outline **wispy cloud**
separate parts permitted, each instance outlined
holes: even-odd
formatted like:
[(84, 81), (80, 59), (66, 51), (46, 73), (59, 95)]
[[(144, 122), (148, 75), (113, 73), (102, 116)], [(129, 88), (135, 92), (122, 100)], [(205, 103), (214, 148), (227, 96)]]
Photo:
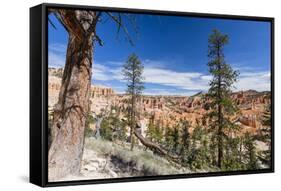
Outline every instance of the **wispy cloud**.
[(64, 67), (65, 63), (65, 57), (61, 55), (51, 51), (49, 51), (48, 54), (48, 63), (49, 67), (53, 67), (57, 68), (60, 67)]
[[(212, 78), (209, 74), (197, 72), (181, 72), (165, 68), (161, 61), (153, 61), (148, 59), (143, 62), (145, 66), (143, 75), (145, 79), (145, 83), (155, 84), (168, 87), (172, 87), (181, 91), (176, 92), (172, 92), (167, 88), (160, 91), (144, 90), (148, 94), (157, 94), (161, 95), (165, 93), (167, 95), (171, 94), (176, 95), (191, 95), (192, 93), (196, 93), (200, 91), (207, 91), (209, 87), (209, 83)], [(259, 91), (265, 91), (270, 90), (270, 71), (258, 71), (254, 68), (248, 67), (243, 67), (235, 68), (236, 70), (238, 69), (240, 73), (238, 80), (234, 85), (233, 91), (246, 90), (253, 89)], [(97, 70), (93, 72), (93, 78), (97, 80), (117, 80), (123, 83), (121, 71), (121, 67), (110, 68), (105, 66), (107, 63), (103, 64), (95, 64), (97, 69)], [(118, 63), (119, 67), (122, 63)]]
[(151, 83), (175, 87), (186, 90), (207, 90), (208, 88), (209, 77), (201, 73), (195, 72), (181, 72), (175, 71), (168, 69), (163, 69), (152, 67), (148, 67), (144, 69), (144, 75), (146, 84), (147, 83)]
[[(163, 68), (160, 61), (155, 62), (149, 60), (145, 60), (145, 66), (143, 74), (145, 83), (149, 83), (178, 88), (185, 90), (195, 90), (199, 91), (204, 90), (204, 91), (208, 89), (208, 83), (210, 79), (210, 76), (196, 72), (179, 72), (168, 69)], [(118, 80), (123, 83), (122, 68), (120, 67), (111, 68), (104, 65), (107, 64), (95, 63), (93, 66), (93, 81), (98, 80), (102, 81), (111, 80)]]
[(50, 51), (60, 53), (65, 55), (66, 53), (66, 48), (67, 48), (65, 44), (57, 43), (52, 43), (48, 45), (49, 52)]
[(48, 45), (48, 63), (50, 67), (64, 67), (65, 63), (66, 47), (66, 45), (59, 43), (53, 43)]
[(195, 94), (199, 92), (197, 91), (187, 91), (183, 92), (179, 91), (173, 91), (166, 89), (145, 89), (144, 91), (144, 95), (158, 95), (175, 96), (190, 96)]
[(269, 91), (271, 86), (270, 85), (270, 72), (268, 71), (255, 71), (251, 72), (241, 72), (241, 73), (238, 79), (237, 83), (235, 83), (235, 86), (237, 90), (247, 90), (251, 89), (259, 91)]
[[(206, 92), (209, 87), (209, 83), (212, 78), (209, 74), (198, 72), (178, 71), (171, 69), (164, 68), (168, 64), (161, 61), (155, 61), (147, 59), (143, 61), (145, 66), (143, 74), (145, 83), (157, 85), (163, 89), (146, 89), (144, 94), (157, 95), (191, 95), (201, 91)], [(253, 89), (259, 91), (266, 91), (270, 90), (270, 72), (261, 70), (247, 66), (238, 67), (234, 66), (234, 70), (239, 70), (240, 74), (238, 80), (234, 85), (235, 87), (234, 91)], [(93, 65), (92, 73), (93, 71), (92, 79), (94, 83), (100, 83), (112, 81), (118, 82), (118, 87), (112, 87), (119, 93), (124, 93), (126, 86), (121, 72), (123, 63), (118, 61), (110, 61), (103, 63), (95, 61)], [(65, 48), (60, 44), (51, 44), (49, 47), (49, 52), (48, 56), (49, 60), (49, 66), (54, 67), (64, 67), (65, 63), (65, 54), (62, 49)], [(172, 87), (173, 91), (170, 91)]]
[(101, 64), (97, 62), (96, 61), (93, 65), (92, 71), (93, 75), (92, 76), (92, 80), (106, 81), (111, 80), (117, 80), (122, 81), (123, 78), (121, 72), (121, 67), (117, 67), (113, 68), (107, 66), (107, 63)]
[(92, 78), (93, 80), (97, 80), (104, 81), (111, 80), (112, 78), (112, 76), (110, 76), (109, 71), (109, 70), (106, 66), (96, 63), (93, 65), (92, 74), (93, 72)]
[(269, 91), (270, 89), (270, 71), (264, 69), (260, 67), (252, 67), (250, 63), (254, 63), (258, 61), (256, 60), (251, 60), (247, 61), (242, 61), (231, 63), (233, 69), (239, 71), (239, 76), (237, 82), (233, 85), (236, 87), (232, 89), (235, 90), (247, 90), (252, 89), (258, 91)]

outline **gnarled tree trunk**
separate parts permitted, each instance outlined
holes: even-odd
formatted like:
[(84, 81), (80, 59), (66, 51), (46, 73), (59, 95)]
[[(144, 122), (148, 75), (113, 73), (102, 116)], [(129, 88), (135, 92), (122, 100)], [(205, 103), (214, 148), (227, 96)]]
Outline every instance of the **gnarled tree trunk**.
[(91, 74), (93, 51), (93, 40), (95, 32), (95, 26), (98, 19), (96, 13), (91, 11), (63, 10), (53, 10), (54, 13), (64, 26), (68, 32), (69, 35), (66, 60), (59, 97), (58, 103), (55, 105), (54, 112), (53, 124), (51, 129), (53, 140), (50, 147), (48, 157), (49, 177), (49, 181), (58, 180), (68, 175), (72, 175), (79, 174), (80, 170), (84, 141), (84, 132), (86, 120), (86, 117), (89, 111), (89, 102), (91, 82)]

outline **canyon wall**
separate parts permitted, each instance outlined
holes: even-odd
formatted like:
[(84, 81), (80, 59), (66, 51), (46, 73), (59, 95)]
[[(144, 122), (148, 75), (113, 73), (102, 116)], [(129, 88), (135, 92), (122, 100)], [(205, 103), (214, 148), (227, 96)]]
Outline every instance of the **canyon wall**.
[[(139, 114), (138, 119), (143, 133), (146, 129), (149, 121), (151, 121), (159, 126), (166, 127), (171, 127), (178, 124), (179, 120), (187, 120), (191, 123), (192, 129), (197, 125), (205, 125), (202, 123), (209, 123), (203, 119), (208, 110), (208, 101), (201, 92), (191, 97), (176, 96), (147, 96), (145, 95), (141, 97), (137, 104)], [(232, 118), (233, 122), (234, 121), (242, 127), (243, 127), (242, 131), (247, 131), (254, 132), (261, 127), (262, 116), (265, 109), (270, 103), (270, 92), (259, 92), (252, 90), (246, 91), (234, 92), (231, 96), (238, 106), (241, 112)], [(113, 108), (119, 112), (121, 117), (125, 117), (126, 110), (128, 106), (127, 100), (129, 99), (127, 95), (117, 95), (112, 88), (92, 85), (91, 88), (91, 95), (90, 99), (91, 105), (91, 112), (97, 115), (103, 112), (109, 112)], [(49, 99), (48, 97), (49, 105), (49, 110), (51, 110), (57, 101), (61, 82), (62, 70), (49, 69), (49, 82), (48, 87)]]

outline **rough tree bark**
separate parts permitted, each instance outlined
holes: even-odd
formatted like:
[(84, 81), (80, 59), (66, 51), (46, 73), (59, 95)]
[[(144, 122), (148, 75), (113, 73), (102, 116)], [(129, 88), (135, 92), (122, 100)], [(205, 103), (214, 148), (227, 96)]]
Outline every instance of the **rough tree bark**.
[(69, 36), (67, 49), (66, 60), (58, 102), (54, 108), (54, 115), (52, 128), (51, 128), (53, 140), (50, 147), (48, 157), (49, 177), (49, 181), (60, 179), (68, 175), (72, 175), (79, 174), (80, 170), (84, 141), (84, 132), (86, 120), (86, 117), (89, 111), (89, 102), (91, 82), (91, 74), (93, 51), (93, 41), (95, 37), (95, 27), (98, 20), (98, 16), (96, 12), (90, 11), (68, 10), (51, 10), (61, 22), (67, 31)]
[[(219, 102), (218, 105), (218, 126), (219, 124), (218, 131), (218, 167), (220, 168), (222, 167), (223, 153), (223, 143), (222, 138), (223, 134), (222, 125), (222, 107), (221, 102)], [(218, 67), (218, 71), (221, 71), (221, 66), (220, 55), (221, 49), (219, 44), (218, 43), (217, 49)], [(221, 79), (221, 75), (219, 75), (218, 78), (218, 96), (219, 100), (221, 100), (221, 83), (222, 85)]]
[(132, 101), (131, 106), (132, 104), (131, 118), (131, 122), (130, 135), (130, 139), (131, 145), (130, 150), (132, 151), (134, 147), (135, 141), (134, 137), (135, 125), (135, 116), (136, 118), (135, 113), (135, 95), (132, 95)]

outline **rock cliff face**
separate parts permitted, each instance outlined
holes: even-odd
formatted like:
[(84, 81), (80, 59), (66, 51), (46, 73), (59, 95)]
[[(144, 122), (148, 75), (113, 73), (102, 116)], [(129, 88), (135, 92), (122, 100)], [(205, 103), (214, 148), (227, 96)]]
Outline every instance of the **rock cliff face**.
[(114, 95), (114, 92), (112, 88), (104, 87), (92, 86), (91, 89), (91, 96), (92, 98), (101, 97), (108, 97)]
[(62, 78), (63, 72), (63, 68), (48, 68), (48, 75), (51, 76), (55, 76), (59, 78)]
[[(91, 105), (92, 111), (97, 112), (99, 112), (102, 108), (106, 108), (109, 103), (110, 102), (108, 102), (111, 96), (115, 95), (115, 94), (112, 88), (97, 86), (93, 86), (92, 84), (90, 93)], [(51, 110), (56, 103), (58, 99), (61, 83), (62, 69), (59, 69), (49, 68), (48, 73), (48, 101), (49, 109)]]
[[(149, 121), (150, 121), (163, 127), (171, 127), (183, 119), (190, 121), (192, 127), (208, 122), (204, 120), (204, 116), (208, 110), (208, 100), (203, 98), (205, 96), (201, 93), (189, 97), (173, 96), (142, 96), (137, 105), (138, 111), (140, 112), (139, 121), (143, 133), (146, 129)], [(261, 127), (262, 115), (267, 105), (270, 104), (270, 92), (259, 92), (252, 90), (242, 91), (233, 93), (232, 98), (237, 104), (240, 109), (239, 115), (233, 117), (233, 121), (243, 127), (243, 131), (247, 131), (254, 132)], [(103, 112), (109, 111), (113, 108), (120, 113), (121, 117), (125, 117), (125, 112), (128, 106), (127, 102), (128, 96), (115, 94), (112, 88), (95, 86), (91, 86), (91, 111), (96, 114)], [(51, 110), (54, 105), (57, 101), (60, 87), (62, 71), (57, 71), (53, 69), (49, 70), (49, 83), (48, 87), (49, 93), (49, 109)]]

